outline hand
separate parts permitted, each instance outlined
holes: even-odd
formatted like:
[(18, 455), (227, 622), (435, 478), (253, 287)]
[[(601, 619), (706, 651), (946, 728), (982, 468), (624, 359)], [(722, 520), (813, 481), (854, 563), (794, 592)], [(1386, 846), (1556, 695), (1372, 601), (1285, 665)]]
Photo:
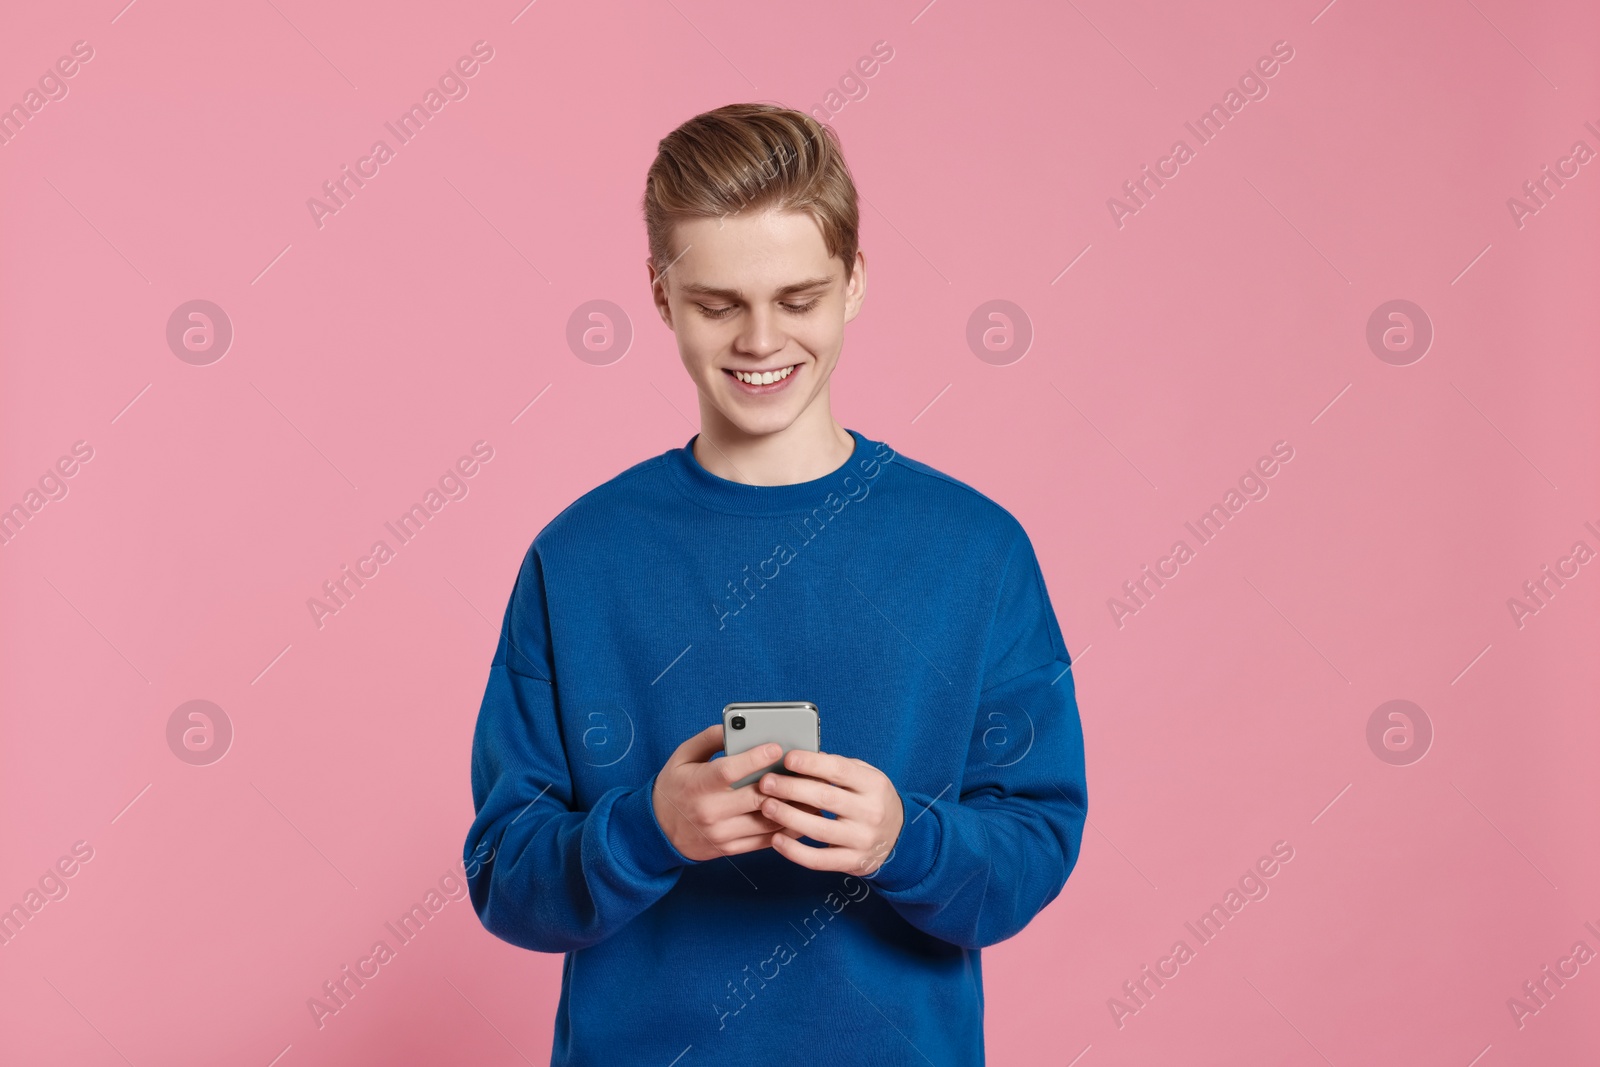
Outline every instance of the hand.
[[(792, 750), (785, 755), (784, 766), (798, 776), (769, 773), (756, 783), (767, 798), (760, 810), (784, 829), (770, 836), (773, 849), (794, 862), (815, 870), (849, 871), (866, 876), (876, 871), (889, 858), (904, 823), (904, 808), (897, 790), (887, 776), (866, 761), (834, 754)], [(827, 843), (831, 847), (819, 848), (798, 842), (799, 835)], [(834, 820), (811, 813), (811, 809), (834, 813)]]
[(798, 837), (801, 831), (788, 829), (759, 813), (763, 798), (755, 783), (733, 790), (732, 783), (775, 762), (782, 749), (774, 743), (733, 756), (712, 760), (724, 746), (723, 726), (718, 722), (683, 742), (656, 777), (652, 800), (658, 822), (675, 848), (688, 859), (700, 861), (770, 848), (773, 837)]

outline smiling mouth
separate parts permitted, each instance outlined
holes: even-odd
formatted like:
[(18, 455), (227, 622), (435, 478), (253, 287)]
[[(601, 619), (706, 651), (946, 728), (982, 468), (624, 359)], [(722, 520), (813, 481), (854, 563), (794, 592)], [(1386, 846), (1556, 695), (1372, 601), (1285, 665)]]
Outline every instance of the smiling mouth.
[(761, 372), (751, 372), (732, 370), (727, 370), (735, 379), (747, 385), (754, 386), (770, 385), (786, 380), (798, 368), (797, 364), (771, 371)]

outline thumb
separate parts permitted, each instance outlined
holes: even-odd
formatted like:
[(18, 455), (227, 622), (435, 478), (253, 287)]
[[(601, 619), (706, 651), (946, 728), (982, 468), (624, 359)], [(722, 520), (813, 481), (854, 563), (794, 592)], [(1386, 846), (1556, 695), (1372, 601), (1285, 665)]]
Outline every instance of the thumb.
[(715, 753), (722, 751), (724, 743), (723, 726), (719, 721), (682, 742), (668, 761), (667, 768), (687, 763), (707, 763)]

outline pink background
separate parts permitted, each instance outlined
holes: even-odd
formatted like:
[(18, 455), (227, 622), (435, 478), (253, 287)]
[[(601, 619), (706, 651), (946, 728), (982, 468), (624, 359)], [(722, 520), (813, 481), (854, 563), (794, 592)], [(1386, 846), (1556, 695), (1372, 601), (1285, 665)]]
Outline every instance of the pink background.
[[(695, 433), (696, 396), (648, 299), (638, 201), (657, 139), (694, 113), (742, 99), (813, 108), (880, 39), (894, 54), (833, 117), (859, 185), (870, 288), (834, 381), (840, 421), (977, 486), (1020, 517), (1035, 542), (1076, 668), (1092, 799), (1082, 858), (1062, 895), (1020, 936), (985, 952), (988, 1051), (994, 1064), (1552, 1064), (1600, 1046), (1600, 961), (1589, 963), (1519, 1029), (1506, 1002), (1600, 927), (1594, 654), (1600, 563), (1590, 562), (1520, 627), (1506, 603), (1581, 540), (1600, 551), (1595, 359), (1599, 162), (1590, 162), (1520, 228), (1505, 202), (1600, 124), (1594, 5), (1510, 3), (1163, 3), (751, 5), (695, 0), (610, 6), (512, 1), (428, 5), (77, 1), (13, 6), (0, 42), (0, 103), (21, 97), (79, 39), (95, 54), (1, 151), (0, 508), (17, 504), (80, 439), (94, 454), (0, 551), (0, 704), (4, 710), (0, 904), (17, 903), (78, 840), (94, 855), (0, 952), (0, 1059), (12, 1064), (545, 1064), (562, 961), (496, 941), (459, 899), (319, 1031), (305, 1003), (458, 861), (472, 812), (467, 757), (498, 622), (522, 553), (541, 526), (583, 490)], [(495, 455), (418, 538), (319, 630), (305, 604), (480, 439)], [(479, 39), (495, 56), (338, 214), (315, 225), (306, 204)], [(1278, 840), (1295, 855), (1213, 941), (1119, 1028), (1107, 1002), (1156, 960)], [(1278, 440), (1295, 454), (1221, 533), (1120, 627), (1107, 602), (1156, 560)], [(568, 349), (567, 318), (591, 299), (620, 304), (635, 334), (622, 359), (597, 366)], [(1435, 337), (1421, 360), (1392, 366), (1366, 343), (1367, 318), (1395, 298), (1423, 308)], [(221, 306), (235, 335), (220, 361), (192, 366), (167, 345), (168, 317), (195, 298)], [(1023, 359), (994, 366), (967, 346), (968, 317), (993, 298), (1020, 306), (1035, 334)], [(235, 731), (225, 759), (192, 766), (167, 744), (173, 710), (196, 698), (217, 704)], [(1434, 732), (1424, 759), (1393, 766), (1368, 746), (1368, 718), (1397, 698), (1418, 705)], [(1279, 40), (1294, 54), (1209, 145), (1184, 130)], [(1197, 154), (1120, 229), (1106, 202), (1182, 136)]]

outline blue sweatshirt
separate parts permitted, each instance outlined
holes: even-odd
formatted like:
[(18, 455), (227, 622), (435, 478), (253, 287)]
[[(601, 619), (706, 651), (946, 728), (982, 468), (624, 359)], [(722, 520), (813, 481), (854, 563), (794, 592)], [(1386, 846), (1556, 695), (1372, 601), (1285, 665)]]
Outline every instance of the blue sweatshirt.
[[(565, 953), (551, 1064), (587, 1067), (750, 1064), (974, 1065), (984, 1063), (981, 949), (1013, 936), (1059, 894), (1078, 859), (1087, 808), (1083, 745), (1070, 662), (1030, 539), (1010, 513), (971, 487), (851, 430), (856, 448), (842, 467), (814, 481), (769, 487), (730, 482), (703, 469), (689, 444), (635, 465), (580, 498), (548, 523), (526, 553), (509, 600), (475, 730), (470, 776), (476, 815), (463, 848), (472, 902), (485, 928), (528, 950)], [(682, 856), (663, 832), (651, 803), (655, 776), (682, 742), (718, 721), (727, 702), (809, 700), (821, 710), (821, 750), (863, 760), (885, 773), (902, 797), (906, 820), (890, 857), (872, 875), (810, 870), (770, 849), (696, 862)]]

